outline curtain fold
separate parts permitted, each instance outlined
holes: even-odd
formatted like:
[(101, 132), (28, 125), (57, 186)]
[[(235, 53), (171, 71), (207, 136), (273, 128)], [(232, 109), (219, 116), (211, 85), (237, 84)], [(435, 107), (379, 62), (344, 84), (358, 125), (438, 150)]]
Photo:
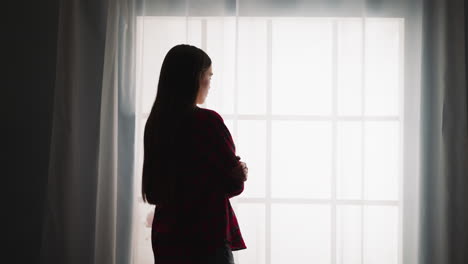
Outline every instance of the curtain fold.
[(134, 73), (135, 1), (75, 1), (61, 1), (59, 24), (56, 90), (54, 100), (53, 123), (50, 158), (41, 253), (41, 263), (131, 263), (131, 234), (133, 207), (134, 150), (135, 118), (135, 96)]
[(466, 225), (468, 221), (468, 164), (467, 160), (468, 150), (467, 119), (466, 52), (466, 8), (463, 0), (426, 0), (424, 4), (422, 74), (422, 100), (421, 117), (422, 134), (421, 195), (421, 230), (420, 234), (421, 252), (420, 263), (450, 263), (459, 264), (468, 262), (468, 229)]
[(99, 140), (100, 108), (102, 75), (105, 39), (105, 21), (106, 13), (105, 4), (99, 1), (86, 3), (82, 1), (61, 1), (59, 13), (59, 27), (57, 49), (57, 68), (53, 112), (53, 121), (48, 179), (45, 206), (41, 252), (41, 263), (92, 263), (94, 248), (94, 222), (96, 189), (97, 161), (97, 147)]
[(135, 23), (135, 1), (120, 0), (113, 2), (109, 2), (108, 11), (102, 89), (100, 133), (97, 184), (97, 199), (96, 203), (95, 256), (94, 263), (130, 263), (131, 255), (131, 232), (133, 209), (133, 193), (135, 134), (135, 95), (134, 72), (135, 68), (134, 61)]

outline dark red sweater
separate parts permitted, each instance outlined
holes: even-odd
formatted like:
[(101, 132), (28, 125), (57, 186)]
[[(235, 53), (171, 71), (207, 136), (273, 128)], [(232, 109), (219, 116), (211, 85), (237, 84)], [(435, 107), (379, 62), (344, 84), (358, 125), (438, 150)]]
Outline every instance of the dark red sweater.
[(161, 264), (168, 264), (197, 263), (197, 256), (210, 255), (226, 241), (233, 251), (246, 248), (238, 223), (236, 216), (228, 199), (239, 194), (244, 190), (244, 182), (230, 178), (229, 173), (239, 162), (240, 157), (236, 156), (235, 146), (232, 137), (221, 116), (213, 110), (196, 107), (194, 114), (191, 119), (183, 140), (184, 149), (180, 154), (177, 167), (184, 176), (183, 181), (180, 185), (182, 189), (177, 206), (156, 206), (152, 229), (152, 245), (156, 263)]

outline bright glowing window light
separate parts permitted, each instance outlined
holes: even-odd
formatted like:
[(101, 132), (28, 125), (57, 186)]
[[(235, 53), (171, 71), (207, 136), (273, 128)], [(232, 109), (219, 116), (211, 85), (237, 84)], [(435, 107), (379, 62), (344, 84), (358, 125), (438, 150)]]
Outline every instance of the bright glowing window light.
[(400, 263), (401, 242), (401, 181), (402, 81), (402, 53), (403, 19), (393, 18), (280, 18), (256, 17), (234, 17), (139, 17), (137, 25), (137, 86), (139, 96), (137, 130), (137, 152), (139, 159), (136, 167), (135, 196), (134, 263), (153, 263), (149, 228), (146, 222), (153, 208), (141, 202), (142, 136), (144, 124), (155, 97), (161, 63), (167, 51), (176, 44), (189, 43), (205, 49), (212, 59), (214, 75), (209, 97), (203, 106), (217, 111), (223, 116), (236, 144), (238, 153), (249, 166), (249, 179), (244, 192), (231, 200), (237, 215), (249, 250), (234, 252), (236, 263), (301, 263), (307, 261), (315, 263)]

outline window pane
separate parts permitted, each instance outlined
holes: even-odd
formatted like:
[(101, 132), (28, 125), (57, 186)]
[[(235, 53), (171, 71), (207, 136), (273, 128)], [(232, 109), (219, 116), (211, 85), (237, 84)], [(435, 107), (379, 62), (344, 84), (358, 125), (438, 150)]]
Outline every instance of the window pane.
[(398, 186), (400, 171), (400, 165), (399, 163), (400, 151), (399, 123), (395, 121), (370, 121), (365, 123), (364, 176), (365, 199), (376, 200), (398, 200)]
[(139, 261), (137, 262), (147, 264), (154, 263), (154, 259), (153, 254), (151, 242), (151, 230), (152, 218), (154, 214), (154, 206), (146, 203), (139, 202), (136, 206), (136, 216), (134, 224), (137, 225), (134, 227), (135, 245), (135, 253)]
[(358, 199), (362, 198), (361, 192), (362, 178), (362, 168), (361, 163), (362, 159), (361, 148), (362, 150), (361, 141), (362, 143), (361, 136), (361, 122), (351, 121), (343, 121), (337, 123), (337, 194), (339, 199)]
[(201, 19), (197, 18), (188, 18), (188, 30), (187, 34), (188, 40), (188, 44), (193, 45), (197, 47), (202, 48), (201, 44), (202, 42), (201, 24)]
[(330, 20), (326, 19), (309, 19), (305, 20), (297, 19), (291, 20), (287, 19), (281, 20), (272, 20), (272, 110), (274, 114), (314, 114), (318, 115), (331, 113), (332, 70), (332, 24)]
[(135, 203), (136, 219), (134, 228), (135, 244), (135, 253), (138, 258), (139, 263), (149, 264), (154, 262), (153, 254), (151, 244), (151, 227), (152, 219), (147, 217), (154, 215), (154, 206), (143, 202), (141, 195), (141, 186), (143, 162), (144, 153), (143, 144), (143, 140), (144, 130), (147, 118), (140, 118), (139, 130), (136, 136), (137, 142), (136, 141), (138, 152), (139, 162), (136, 166), (136, 174), (134, 182), (135, 185), (134, 190), (136, 194), (135, 197), (138, 203)]
[(235, 211), (238, 218), (240, 227), (244, 240), (247, 244), (248, 250), (233, 251), (240, 263), (241, 264), (251, 264), (249, 263), (261, 264), (265, 263), (265, 205), (261, 204), (237, 204)]
[[(148, 17), (144, 19), (142, 44), (141, 45), (142, 50), (141, 63), (141, 83), (140, 83), (143, 95), (142, 98), (143, 108), (143, 112), (149, 113), (156, 97), (158, 80), (163, 60), (168, 51), (174, 46), (186, 42), (186, 23), (184, 18), (162, 18)], [(172, 29), (170, 30), (160, 30), (162, 29)], [(136, 65), (139, 67), (140, 63)]]
[(339, 115), (361, 115), (362, 87), (362, 19), (344, 19), (338, 21), (338, 34), (337, 83), (337, 91), (338, 111)]
[(361, 223), (362, 219), (361, 214), (361, 206), (351, 205), (347, 205), (343, 206), (337, 206), (337, 220), (336, 224), (337, 230), (336, 243), (337, 243), (336, 247), (337, 251), (336, 253), (337, 263), (344, 264), (361, 264)]
[(217, 109), (219, 113), (232, 114), (234, 109), (235, 58), (235, 19), (231, 18), (211, 18), (207, 20), (207, 30), (206, 34), (207, 40), (207, 53), (210, 57), (212, 61), (212, 66), (213, 74), (210, 91), (206, 99), (206, 104), (209, 109)]
[(238, 55), (238, 112), (242, 114), (264, 114), (266, 111), (266, 84), (267, 78), (266, 74), (267, 66), (267, 54), (266, 23), (265, 19), (245, 18), (239, 18)]
[(271, 260), (273, 264), (307, 263), (322, 264), (330, 264), (330, 241), (331, 237), (330, 218), (330, 207), (327, 205), (297, 205), (273, 204), (271, 214)]
[(245, 184), (244, 192), (240, 195), (243, 197), (265, 197), (265, 177), (266, 155), (266, 121), (248, 120), (242, 120), (238, 122), (238, 131), (237, 154), (241, 157), (241, 161), (247, 162), (248, 170), (248, 179)]
[(303, 198), (330, 198), (331, 163), (331, 126), (330, 122), (318, 121), (272, 121), (272, 197)]
[(384, 264), (394, 264), (398, 263), (398, 207), (382, 206), (364, 206), (364, 264), (371, 264), (375, 263)]
[(365, 89), (365, 115), (399, 115), (399, 87), (400, 77), (399, 73), (400, 67), (400, 32), (399, 21), (392, 19), (390, 20), (378, 18), (380, 19), (366, 19), (365, 38), (365, 45), (366, 53), (365, 57), (366, 69), (365, 80), (366, 84)]

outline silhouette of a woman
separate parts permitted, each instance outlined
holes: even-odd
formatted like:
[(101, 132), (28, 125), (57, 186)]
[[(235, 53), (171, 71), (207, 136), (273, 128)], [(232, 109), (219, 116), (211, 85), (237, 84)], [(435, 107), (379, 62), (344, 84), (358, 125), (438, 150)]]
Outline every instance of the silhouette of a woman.
[(177, 45), (168, 52), (164, 59), (160, 74), (156, 98), (145, 126), (144, 135), (144, 154), (142, 182), (142, 194), (143, 200), (156, 206), (152, 226), (152, 247), (156, 264), (233, 264), (232, 251), (246, 248), (236, 217), (228, 198), (238, 195), (243, 191), (248, 171), (246, 165), (235, 152), (235, 145), (222, 117), (216, 111), (196, 106), (204, 102), (210, 88), (211, 77), (213, 73), (209, 56), (199, 48), (189, 45)]

